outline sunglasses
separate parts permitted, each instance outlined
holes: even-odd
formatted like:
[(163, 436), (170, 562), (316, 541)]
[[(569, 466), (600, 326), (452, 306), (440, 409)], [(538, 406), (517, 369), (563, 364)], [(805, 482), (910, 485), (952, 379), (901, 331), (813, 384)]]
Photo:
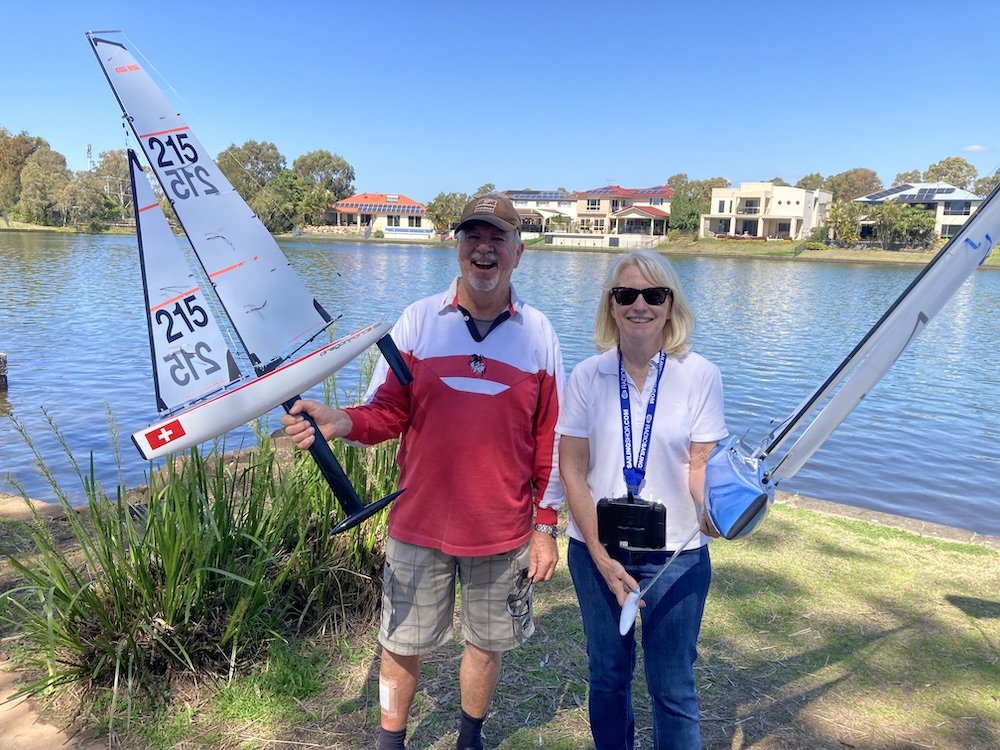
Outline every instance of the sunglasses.
[(641, 290), (629, 287), (613, 287), (610, 292), (615, 301), (620, 305), (630, 305), (635, 303), (640, 293), (647, 304), (658, 306), (663, 304), (668, 297), (673, 298), (673, 293), (671, 289), (667, 287), (654, 287), (646, 288)]

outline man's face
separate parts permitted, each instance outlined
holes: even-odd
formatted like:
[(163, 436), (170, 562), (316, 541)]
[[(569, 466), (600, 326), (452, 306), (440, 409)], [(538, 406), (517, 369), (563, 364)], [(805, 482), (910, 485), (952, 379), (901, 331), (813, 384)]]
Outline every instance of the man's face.
[(505, 231), (488, 223), (476, 221), (468, 225), (458, 233), (458, 257), (463, 280), (471, 291), (484, 293), (507, 288), (513, 271), (518, 265), (524, 247), (516, 230)]

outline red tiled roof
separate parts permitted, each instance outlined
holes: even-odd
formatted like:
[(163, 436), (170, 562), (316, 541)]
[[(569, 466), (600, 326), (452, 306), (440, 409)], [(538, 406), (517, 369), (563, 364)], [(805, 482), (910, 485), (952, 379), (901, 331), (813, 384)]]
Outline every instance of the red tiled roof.
[[(417, 206), (421, 208), (427, 207), (402, 194), (364, 193), (357, 194), (337, 202), (334, 206), (341, 207), (357, 206), (364, 204), (386, 204), (404, 206)], [(396, 200), (389, 201), (390, 195)]]
[(636, 211), (647, 214), (653, 217), (669, 218), (670, 214), (656, 207), (644, 205), (631, 205), (616, 212), (612, 215), (617, 216), (630, 211)]
[(673, 190), (669, 185), (665, 185), (641, 188), (625, 188), (615, 185), (606, 186), (585, 191), (580, 191), (575, 194), (579, 197), (589, 196), (600, 197), (613, 197), (639, 199), (659, 197), (672, 198)]

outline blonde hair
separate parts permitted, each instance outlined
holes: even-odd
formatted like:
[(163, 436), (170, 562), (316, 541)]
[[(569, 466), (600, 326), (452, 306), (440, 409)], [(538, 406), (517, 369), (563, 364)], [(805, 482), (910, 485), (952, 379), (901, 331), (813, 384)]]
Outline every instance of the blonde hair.
[(666, 322), (663, 331), (662, 350), (669, 355), (681, 356), (690, 349), (690, 339), (695, 327), (694, 315), (686, 300), (677, 273), (666, 259), (647, 251), (627, 253), (618, 260), (605, 278), (602, 288), (602, 296), (597, 309), (594, 330), (594, 341), (599, 351), (605, 351), (619, 345), (619, 330), (612, 314), (613, 301), (610, 293), (612, 288), (619, 285), (618, 281), (625, 268), (633, 266), (655, 286), (664, 286), (670, 288), (673, 294), (671, 317)]

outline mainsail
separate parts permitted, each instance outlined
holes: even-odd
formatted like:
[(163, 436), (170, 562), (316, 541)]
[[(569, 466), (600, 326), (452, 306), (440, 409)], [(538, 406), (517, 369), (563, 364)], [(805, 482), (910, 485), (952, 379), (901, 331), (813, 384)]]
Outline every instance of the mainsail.
[(286, 354), (294, 344), (323, 330), (332, 319), (303, 284), (268, 231), (228, 181), (191, 130), (129, 50), (122, 43), (93, 35), (110, 31), (86, 34), (131, 128), (163, 190), (171, 204), (197, 256), (256, 367), (263, 369)]
[[(880, 380), (892, 365), (973, 272), (987, 259), (1000, 235), (1000, 189), (999, 185), (990, 194), (959, 232), (944, 246), (828, 378), (754, 448), (744, 439), (734, 439), (718, 447), (709, 461), (706, 484), (706, 504), (717, 529), (727, 538), (736, 538), (748, 535), (765, 515), (777, 483), (794, 475), (807, 461)], [(768, 458), (780, 454), (772, 468)]]
[[(291, 358), (331, 324), (332, 318), (311, 295), (265, 227), (237, 193), (170, 103), (123, 44), (97, 35), (118, 32), (91, 32), (86, 35), (125, 116), (180, 223), (197, 259), (255, 372), (242, 376), (206, 299), (206, 292), (190, 268), (133, 151), (129, 155), (157, 404), (162, 419), (131, 436), (142, 456), (152, 459), (205, 442), (260, 416), (279, 405), (289, 410), (302, 392), (315, 385), (376, 343), (402, 384), (412, 379), (383, 319), (307, 353)], [(350, 529), (393, 500), (400, 492), (364, 506), (325, 440), (315, 440), (310, 450), (347, 516), (333, 531)]]

